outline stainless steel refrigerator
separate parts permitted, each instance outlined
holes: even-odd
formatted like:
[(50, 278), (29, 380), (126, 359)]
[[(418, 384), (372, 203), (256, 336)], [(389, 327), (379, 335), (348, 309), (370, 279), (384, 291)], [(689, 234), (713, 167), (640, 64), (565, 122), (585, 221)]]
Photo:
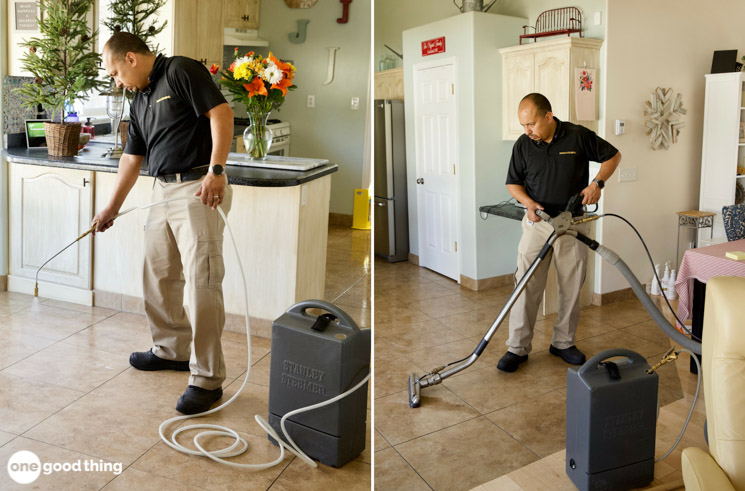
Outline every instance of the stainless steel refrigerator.
[(375, 253), (391, 262), (403, 261), (408, 259), (409, 246), (408, 233), (408, 215), (404, 117), (404, 101), (394, 100), (375, 100), (375, 151), (374, 174), (374, 202)]

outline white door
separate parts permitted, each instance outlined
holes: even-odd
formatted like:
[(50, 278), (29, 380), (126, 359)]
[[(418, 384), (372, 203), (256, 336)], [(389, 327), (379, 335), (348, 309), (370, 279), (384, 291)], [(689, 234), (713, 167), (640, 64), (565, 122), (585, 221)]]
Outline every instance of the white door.
[(414, 67), (416, 168), (420, 265), (459, 281), (459, 265), (457, 247), (459, 225), (458, 214), (458, 188), (456, 175), (458, 162), (456, 109), (454, 92), (455, 70), (454, 61), (445, 60), (438, 65), (420, 64)]

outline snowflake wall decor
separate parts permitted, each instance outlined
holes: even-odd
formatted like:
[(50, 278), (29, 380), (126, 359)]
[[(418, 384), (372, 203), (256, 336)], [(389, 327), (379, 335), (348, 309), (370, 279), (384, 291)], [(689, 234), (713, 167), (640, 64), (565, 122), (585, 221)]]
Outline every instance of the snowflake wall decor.
[(644, 133), (649, 136), (652, 149), (657, 151), (661, 148), (666, 150), (669, 149), (670, 145), (677, 142), (680, 129), (684, 127), (685, 123), (680, 120), (680, 116), (686, 114), (687, 110), (682, 107), (682, 96), (679, 92), (675, 98), (672, 97), (672, 88), (665, 89), (658, 87), (651, 95), (649, 100), (644, 101), (645, 109), (643, 114), (645, 118), (644, 126), (648, 129)]

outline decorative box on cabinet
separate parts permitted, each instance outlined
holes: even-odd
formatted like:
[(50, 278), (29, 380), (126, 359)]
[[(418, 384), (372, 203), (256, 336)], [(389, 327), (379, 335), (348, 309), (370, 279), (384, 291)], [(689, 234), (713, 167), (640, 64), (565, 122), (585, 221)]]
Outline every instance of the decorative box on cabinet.
[[(599, 67), (600, 49), (603, 41), (598, 39), (576, 38), (567, 38), (500, 49), (503, 63), (502, 90), (503, 133), (501, 137), (505, 140), (516, 140), (524, 131), (518, 120), (517, 112), (520, 101), (527, 94), (537, 92), (546, 96), (551, 103), (554, 115), (561, 120), (581, 124), (597, 132), (597, 110), (598, 100), (596, 92), (596, 119), (592, 121), (579, 121), (576, 116), (575, 101), (575, 68), (595, 68)], [(594, 91), (598, 87), (596, 78)]]

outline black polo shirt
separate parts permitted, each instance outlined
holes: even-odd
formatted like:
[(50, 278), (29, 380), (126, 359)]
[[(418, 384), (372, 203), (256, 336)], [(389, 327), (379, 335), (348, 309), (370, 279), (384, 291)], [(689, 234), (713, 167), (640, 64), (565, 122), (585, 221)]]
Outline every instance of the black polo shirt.
[(614, 157), (618, 150), (610, 144), (585, 127), (567, 122), (563, 122), (554, 117), (557, 126), (552, 142), (534, 141), (524, 134), (520, 136), (514, 145), (507, 176), (506, 183), (524, 186), (529, 196), (543, 206), (549, 215), (554, 216), (565, 209), (569, 198), (583, 190), (589, 183), (589, 161), (604, 162)]
[(210, 163), (212, 147), (210, 120), (204, 114), (216, 106), (226, 102), (207, 69), (195, 60), (182, 56), (166, 57), (160, 55), (156, 58), (146, 90), (136, 93), (130, 107), (130, 125), (124, 154), (145, 155), (150, 176), (157, 176), (185, 172), (192, 168)]

